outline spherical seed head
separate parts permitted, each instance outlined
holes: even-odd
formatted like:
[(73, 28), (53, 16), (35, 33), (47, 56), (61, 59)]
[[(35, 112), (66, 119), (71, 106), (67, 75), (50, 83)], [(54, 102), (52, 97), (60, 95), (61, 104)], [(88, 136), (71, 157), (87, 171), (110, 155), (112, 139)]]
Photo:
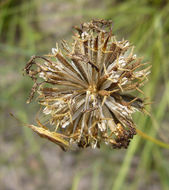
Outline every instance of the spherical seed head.
[[(57, 47), (52, 49), (52, 54), (44, 57), (36, 56), (29, 61), (25, 68), (26, 72), (35, 82), (30, 98), (30, 101), (36, 91), (39, 93), (39, 103), (44, 107), (43, 112), (47, 116), (51, 126), (54, 126), (56, 133), (64, 135), (70, 146), (76, 144), (80, 147), (84, 148), (89, 146), (93, 148), (99, 147), (102, 142), (114, 148), (127, 148), (131, 139), (136, 133), (135, 125), (130, 115), (136, 111), (144, 111), (144, 103), (142, 99), (129, 94), (130, 92), (135, 91), (143, 93), (140, 88), (147, 79), (150, 67), (145, 68), (145, 64), (133, 53), (133, 48), (127, 40), (117, 41), (112, 32), (111, 25), (111, 21), (99, 20), (92, 20), (91, 22), (82, 24), (81, 27), (75, 27), (76, 31), (73, 37), (73, 44), (69, 47), (65, 41), (62, 42), (63, 50), (61, 50)], [(43, 60), (43, 62), (37, 62), (37, 58)], [(37, 66), (31, 70), (33, 64)], [(39, 78), (43, 80), (38, 82)]]

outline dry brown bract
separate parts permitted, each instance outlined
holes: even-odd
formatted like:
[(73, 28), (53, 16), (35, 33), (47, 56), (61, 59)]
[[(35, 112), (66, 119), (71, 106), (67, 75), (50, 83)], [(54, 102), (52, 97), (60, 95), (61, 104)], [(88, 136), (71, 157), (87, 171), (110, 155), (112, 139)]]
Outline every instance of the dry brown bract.
[(117, 41), (111, 30), (112, 21), (98, 20), (94, 20), (88, 23), (84, 23), (79, 27), (75, 27), (76, 31), (73, 37), (73, 43), (71, 47), (64, 41), (62, 42), (63, 50), (61, 50), (57, 47), (52, 49), (52, 55), (43, 56), (33, 56), (27, 64), (25, 68), (26, 73), (31, 77), (34, 82), (29, 101), (31, 101), (36, 91), (39, 93), (38, 99), (43, 108), (43, 113), (46, 119), (46, 124), (42, 124), (38, 119), (38, 127), (30, 125), (33, 130), (41, 136), (47, 138), (60, 146), (65, 150), (71, 148), (73, 144), (77, 144), (79, 147), (84, 148), (91, 146), (92, 148), (99, 147), (102, 142), (114, 148), (127, 148), (131, 139), (136, 133), (135, 125), (130, 115), (136, 111), (144, 111), (144, 103), (142, 99), (128, 94), (129, 92), (136, 91), (143, 93), (140, 88), (147, 79), (150, 67), (145, 68), (146, 63), (141, 63), (141, 59), (136, 57), (133, 53), (133, 48), (127, 40)]

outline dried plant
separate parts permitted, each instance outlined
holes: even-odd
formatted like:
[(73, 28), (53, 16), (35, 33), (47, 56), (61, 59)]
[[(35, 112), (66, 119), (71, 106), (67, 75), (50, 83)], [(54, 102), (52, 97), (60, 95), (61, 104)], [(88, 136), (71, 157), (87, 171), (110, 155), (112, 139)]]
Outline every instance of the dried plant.
[(32, 125), (28, 126), (41, 136), (47, 138), (59, 145), (64, 150), (71, 148), (75, 144), (82, 148), (90, 147), (94, 148), (99, 147), (102, 142), (114, 148), (127, 148), (130, 141), (136, 133), (136, 127), (130, 115), (136, 111), (144, 112), (144, 108), (145, 104), (143, 99), (129, 94), (131, 92), (137, 91), (144, 94), (140, 88), (147, 80), (147, 76), (150, 72), (150, 67), (145, 67), (146, 63), (142, 63), (142, 59), (133, 54), (133, 48), (127, 40), (117, 41), (112, 32), (111, 25), (111, 21), (99, 20), (92, 20), (91, 22), (81, 24), (81, 27), (75, 27), (76, 31), (74, 34), (72, 46), (69, 47), (65, 41), (62, 42), (62, 51), (56, 44), (56, 48), (52, 48), (52, 54), (44, 56), (33, 56), (27, 64), (25, 68), (26, 73), (31, 77), (34, 83), (28, 102), (32, 100), (35, 92), (39, 93), (38, 100), (43, 108), (43, 113), (45, 120), (45, 125), (37, 119), (39, 127)]

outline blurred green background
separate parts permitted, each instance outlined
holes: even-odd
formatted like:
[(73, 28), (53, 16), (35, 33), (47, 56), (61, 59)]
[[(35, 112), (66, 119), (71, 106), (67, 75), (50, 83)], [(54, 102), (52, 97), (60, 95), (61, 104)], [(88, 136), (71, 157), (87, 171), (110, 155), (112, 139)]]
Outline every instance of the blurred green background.
[(22, 122), (31, 123), (35, 123), (35, 115), (39, 107), (36, 103), (32, 103), (27, 106), (26, 101), (33, 82), (27, 77), (23, 77), (23, 69), (26, 63), (32, 55), (41, 55), (49, 53), (56, 43), (64, 39), (69, 41), (71, 38), (73, 25), (78, 25), (82, 22), (97, 18), (111, 19), (113, 22), (113, 32), (119, 40), (123, 38), (128, 39), (132, 44), (136, 46), (135, 51), (138, 56), (143, 56), (145, 61), (151, 62), (152, 66), (152, 70), (149, 81), (143, 89), (146, 96), (150, 97), (150, 101), (155, 102), (147, 108), (152, 115), (152, 120), (147, 116), (140, 113), (133, 116), (138, 127), (147, 134), (163, 141), (169, 144), (169, 29), (169, 1), (165, 0), (64, 0), (0, 0), (0, 189), (3, 190), (55, 190), (80, 190), (124, 190), (169, 190), (169, 151), (161, 148), (136, 135), (127, 150), (111, 150), (105, 147), (99, 150), (93, 150), (89, 149), (72, 152), (62, 152), (59, 147), (36, 135), (31, 130), (24, 127), (8, 114), (13, 112)]

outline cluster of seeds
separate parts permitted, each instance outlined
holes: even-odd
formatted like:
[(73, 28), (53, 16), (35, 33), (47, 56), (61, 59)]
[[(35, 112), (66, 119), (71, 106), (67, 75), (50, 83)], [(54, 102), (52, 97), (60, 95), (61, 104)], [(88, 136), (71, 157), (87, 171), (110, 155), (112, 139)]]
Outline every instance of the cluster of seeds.
[(114, 148), (127, 148), (130, 141), (136, 133), (136, 129), (131, 116), (135, 111), (144, 111), (144, 101), (138, 97), (128, 94), (131, 92), (137, 91), (143, 94), (140, 88), (147, 80), (147, 76), (150, 72), (150, 67), (145, 67), (146, 63), (142, 63), (142, 59), (133, 54), (133, 48), (127, 40), (118, 41), (112, 33), (112, 25), (111, 21), (99, 20), (93, 20), (88, 23), (84, 23), (79, 27), (75, 27), (76, 31), (73, 36), (73, 42), (70, 47), (65, 41), (62, 41), (62, 51), (56, 44), (56, 48), (52, 48), (52, 53), (45, 56), (33, 56), (27, 64), (25, 68), (26, 73), (31, 77), (34, 83), (28, 103), (32, 100), (35, 92), (39, 92), (38, 101), (42, 105), (44, 118), (47, 118), (44, 125), (38, 119), (39, 128), (30, 127), (36, 132), (43, 137), (47, 138), (58, 144), (64, 149), (69, 149), (75, 144), (84, 149), (89, 146), (93, 148), (99, 147), (102, 142)]

